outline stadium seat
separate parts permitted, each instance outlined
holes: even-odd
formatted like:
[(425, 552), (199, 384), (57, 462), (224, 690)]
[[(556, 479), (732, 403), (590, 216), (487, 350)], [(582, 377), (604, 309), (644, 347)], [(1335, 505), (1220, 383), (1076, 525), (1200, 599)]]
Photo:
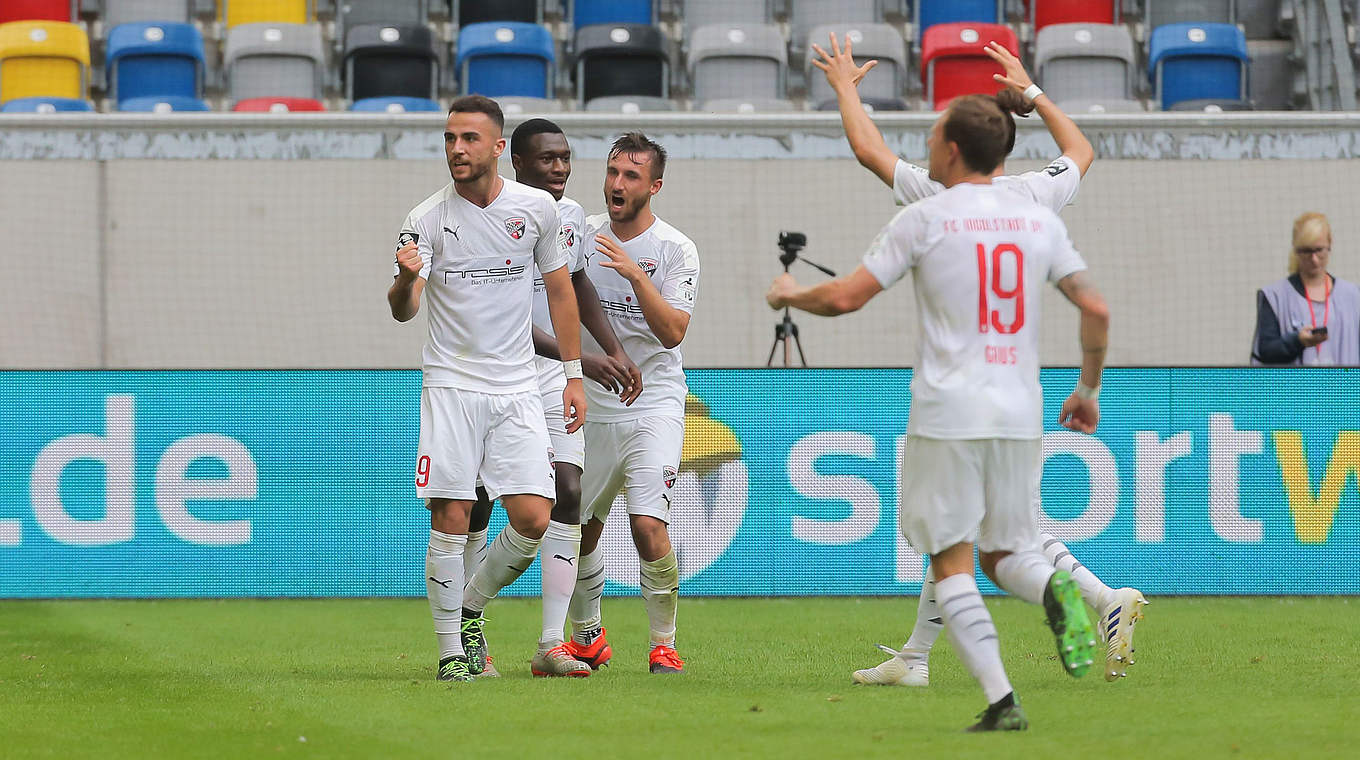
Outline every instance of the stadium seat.
[(453, 0), (453, 8), (452, 17), (459, 26), (490, 22), (506, 22), (541, 23), (543, 16), (543, 0)]
[(19, 21), (47, 21), (70, 22), (77, 18), (78, 0), (3, 0), (0, 4), (0, 24)]
[(1186, 112), (1195, 112), (1218, 113), (1232, 111), (1250, 111), (1255, 110), (1250, 101), (1234, 99), (1221, 99), (1207, 98), (1180, 101), (1171, 107), (1169, 111)]
[(433, 34), (427, 26), (398, 26), (364, 25), (351, 27), (345, 40), (343, 66), (346, 98), (353, 101), (376, 97), (407, 97), (435, 99), (438, 86), (439, 59)]
[(106, 43), (106, 69), (109, 95), (122, 111), (123, 101), (150, 97), (166, 99), (172, 97), (198, 99), (202, 97), (204, 66), (204, 50), (202, 36), (193, 25), (181, 23), (129, 23), (112, 28)]
[(1145, 113), (1146, 108), (1142, 101), (1133, 99), (1097, 99), (1093, 100), (1077, 99), (1060, 101), (1058, 105), (1066, 113), (1073, 114), (1088, 113), (1092, 114), (1111, 113)]
[(219, 18), (228, 29), (244, 24), (266, 23), (279, 24), (307, 24), (313, 19), (312, 0), (220, 0), (218, 7)]
[[(861, 103), (866, 111), (871, 113), (879, 111), (900, 111), (909, 110), (907, 105), (901, 98), (874, 98), (861, 98)], [(839, 109), (838, 101), (834, 100), (828, 100), (816, 105), (816, 111), (835, 111)]]
[(1050, 25), (1039, 31), (1035, 43), (1034, 69), (1046, 92), (1056, 101), (1066, 99), (1131, 99), (1133, 94), (1134, 73), (1137, 69), (1135, 45), (1129, 31), (1123, 25), (1073, 23)]
[(913, 19), (918, 41), (923, 41), (925, 32), (935, 25), (967, 22), (973, 24), (999, 24), (1004, 22), (1004, 0), (915, 0)]
[(609, 112), (625, 114), (634, 114), (644, 112), (666, 112), (678, 110), (675, 102), (667, 98), (640, 96), (607, 96), (593, 99), (586, 104), (586, 110), (593, 112)]
[(356, 101), (351, 105), (350, 110), (356, 112), (384, 112), (391, 113), (414, 112), (436, 112), (444, 110), (439, 103), (431, 99), (407, 97), (375, 97)]
[(226, 91), (229, 98), (235, 101), (259, 98), (291, 98), (314, 99), (322, 97), (321, 69), (324, 59), (320, 27), (315, 24), (290, 24), (253, 23), (239, 25), (227, 31), (223, 60), (226, 75)]
[(686, 40), (691, 39), (695, 31), (705, 26), (717, 24), (766, 24), (772, 21), (772, 0), (685, 0), (683, 17)]
[(46, 97), (81, 99), (85, 97), (89, 73), (89, 43), (85, 32), (76, 24), (49, 21), (19, 21), (0, 25), (0, 104), (17, 98)]
[(791, 112), (795, 110), (794, 102), (783, 99), (752, 98), (726, 98), (706, 101), (697, 110), (712, 113), (776, 113)]
[(596, 98), (618, 95), (669, 98), (669, 64), (667, 40), (656, 27), (635, 25), (598, 25), (578, 29), (575, 40), (577, 98), (586, 103)]
[(943, 110), (955, 96), (970, 94), (995, 94), (1001, 87), (991, 76), (1002, 72), (1002, 68), (982, 51), (989, 42), (994, 41), (1018, 55), (1018, 42), (1014, 33), (1007, 26), (987, 24), (947, 23), (934, 25), (924, 33), (921, 66), (927, 101), (936, 110)]
[(549, 113), (557, 113), (564, 110), (561, 102), (556, 99), (521, 97), (502, 97), (496, 99), (505, 114), (510, 115)]
[(1092, 24), (1117, 24), (1120, 19), (1120, 0), (1028, 0), (1029, 10), (1029, 22), (1036, 32), (1055, 24), (1085, 23)]
[(145, 22), (172, 23), (189, 23), (193, 17), (193, 0), (103, 0), (103, 8), (101, 19), (105, 27), (111, 29), (123, 24)]
[(1287, 110), (1293, 108), (1296, 101), (1296, 89), (1301, 97), (1307, 86), (1301, 81), (1301, 70), (1296, 62), (1295, 43), (1289, 40), (1248, 39), (1247, 47), (1250, 64), (1248, 77), (1249, 98), (1257, 110)]
[(1244, 34), (1232, 24), (1199, 24), (1185, 23), (1160, 26), (1152, 32), (1148, 67), (1149, 75), (1154, 85), (1155, 97), (1164, 111), (1181, 101), (1197, 99), (1246, 100), (1247, 50)]
[[(832, 32), (842, 41), (848, 36), (852, 43), (856, 62), (861, 63), (876, 58), (880, 63), (866, 75), (858, 88), (862, 98), (887, 100), (900, 99), (905, 87), (907, 64), (907, 50), (905, 40), (894, 27), (884, 24), (834, 24), (815, 27), (809, 34), (809, 39), (826, 41)], [(808, 103), (818, 105), (835, 102), (835, 94), (821, 72), (811, 64), (816, 56), (809, 43), (804, 53), (803, 66), (807, 83)]]
[(336, 12), (337, 42), (348, 41), (350, 30), (358, 26), (372, 25), (392, 27), (409, 27), (423, 25), (428, 21), (428, 0), (336, 0)]
[(787, 68), (787, 51), (779, 26), (771, 24), (720, 24), (697, 28), (688, 41), (688, 62), (695, 98), (702, 101), (723, 98), (783, 98), (785, 94), (785, 80)]
[(41, 97), (31, 97), (11, 100), (0, 106), (0, 113), (45, 113), (68, 112), (89, 112), (94, 110), (92, 102), (82, 99)]
[(463, 93), (485, 95), (489, 97), (525, 97), (550, 98), (555, 92), (555, 53), (551, 33), (542, 25), (514, 22), (473, 24), (463, 28), (459, 35), (458, 52), (455, 66)]
[(287, 97), (257, 97), (238, 101), (232, 106), (232, 111), (239, 112), (270, 112), (275, 113), (298, 112), (316, 112), (325, 111), (323, 104), (318, 100), (309, 98)]
[(801, 52), (812, 42), (825, 48), (828, 41), (824, 35), (819, 37), (812, 33), (816, 27), (830, 25), (840, 27), (876, 23), (883, 21), (884, 0), (789, 0), (792, 50)]
[(570, 0), (570, 14), (573, 27), (578, 30), (588, 26), (602, 24), (618, 25), (623, 24), (653, 25), (657, 19), (656, 0)]
[(1282, 0), (1236, 0), (1235, 13), (1236, 22), (1242, 25), (1248, 40), (1263, 40), (1287, 37), (1281, 30), (1281, 12)]
[(1169, 24), (1186, 23), (1218, 23), (1231, 24), (1236, 23), (1235, 0), (1142, 0), (1144, 12), (1144, 27), (1149, 36), (1158, 28)]
[(118, 111), (125, 112), (163, 113), (188, 112), (206, 112), (211, 110), (207, 103), (197, 97), (177, 96), (148, 96), (123, 100), (118, 103)]

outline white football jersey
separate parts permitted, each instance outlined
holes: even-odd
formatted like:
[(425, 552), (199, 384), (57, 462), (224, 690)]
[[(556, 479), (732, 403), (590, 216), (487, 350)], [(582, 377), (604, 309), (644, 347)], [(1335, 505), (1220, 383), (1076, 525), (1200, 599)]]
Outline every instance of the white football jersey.
[(545, 192), (505, 178), (502, 190), (485, 209), (460, 197), (452, 182), (417, 206), (406, 218), (397, 247), (416, 241), (424, 263), (420, 276), (426, 280), (424, 292), (429, 312), (429, 335), (423, 351), (423, 380), (425, 387), (450, 387), (489, 393), (519, 393), (538, 389), (530, 327), (533, 296), (533, 267), (551, 272), (567, 264), (567, 254), (561, 247), (558, 212), (553, 198)]
[[(1013, 175), (1004, 175), (992, 178), (995, 185), (1018, 193), (1055, 213), (1059, 213), (1073, 201), (1079, 189), (1081, 173), (1075, 162), (1065, 155), (1055, 160), (1042, 170)], [(904, 206), (939, 193), (945, 189), (943, 185), (929, 178), (927, 169), (899, 159), (896, 164), (894, 172), (893, 194), (897, 205)]]
[(1065, 226), (1053, 212), (998, 185), (960, 184), (903, 209), (880, 233), (863, 259), (864, 266), (886, 289), (911, 270), (916, 295), (920, 351), (912, 381), (908, 433), (924, 437), (950, 439), (1040, 438), (1042, 434), (1042, 392), (1039, 382), (1040, 283), (1059, 280), (1087, 267), (1070, 242)]
[[(649, 328), (631, 285), (614, 270), (599, 265), (609, 258), (596, 250), (594, 238), (597, 233), (612, 236), (607, 213), (587, 218), (585, 243), (586, 272), (599, 294), (600, 302), (624, 350), (640, 369), (643, 377), (643, 391), (633, 406), (627, 407), (615, 396), (592, 382), (586, 382), (590, 421), (609, 422), (652, 416), (683, 416), (687, 387), (680, 348), (665, 348)], [(672, 306), (692, 314), (697, 295), (700, 267), (697, 249), (692, 241), (658, 217), (645, 232), (622, 244), (622, 248), (647, 272), (664, 299)], [(582, 337), (594, 352), (601, 349), (589, 335)]]
[[(567, 254), (569, 273), (579, 272), (585, 265), (584, 247), (585, 215), (583, 208), (571, 198), (563, 197), (557, 204), (561, 226), (559, 234), (561, 247)], [(545, 285), (541, 275), (535, 267), (534, 294), (532, 316), (532, 324), (550, 334), (556, 336), (551, 321)], [(540, 389), (556, 388), (565, 382), (562, 362), (536, 355), (534, 360), (539, 380)]]

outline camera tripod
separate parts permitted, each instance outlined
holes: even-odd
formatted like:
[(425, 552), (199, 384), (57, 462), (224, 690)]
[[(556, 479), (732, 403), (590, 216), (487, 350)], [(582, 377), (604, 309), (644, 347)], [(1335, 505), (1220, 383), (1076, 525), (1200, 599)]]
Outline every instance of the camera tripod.
[[(786, 305), (781, 321), (775, 325), (775, 336), (767, 360), (766, 367), (772, 367), (775, 354), (781, 345), (783, 349), (783, 367), (787, 368), (792, 367), (792, 349), (790, 345), (790, 337), (797, 350), (801, 367), (808, 367), (799, 335), (799, 329), (792, 319), (790, 308)], [(834, 271), (799, 256), (799, 252), (806, 244), (806, 235), (800, 233), (780, 232), (778, 245), (782, 250), (780, 260), (786, 273), (795, 261), (799, 260), (832, 277), (836, 276)]]

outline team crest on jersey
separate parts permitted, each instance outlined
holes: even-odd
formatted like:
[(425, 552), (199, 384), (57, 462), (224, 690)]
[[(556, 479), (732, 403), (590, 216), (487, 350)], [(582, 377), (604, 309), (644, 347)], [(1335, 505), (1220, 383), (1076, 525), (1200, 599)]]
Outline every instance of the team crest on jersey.
[(649, 276), (653, 275), (656, 271), (658, 267), (658, 262), (653, 259), (644, 257), (637, 260), (639, 267)]
[(418, 233), (410, 232), (402, 232), (399, 236), (397, 248), (399, 249), (410, 244), (418, 243), (419, 237)]
[(571, 248), (575, 245), (575, 232), (573, 224), (563, 224), (560, 229), (560, 239), (562, 247)]
[(671, 466), (663, 466), (662, 471), (664, 484), (667, 489), (669, 489), (673, 487), (676, 481), (677, 475), (677, 469)]
[(525, 232), (526, 224), (524, 217), (511, 217), (505, 221), (505, 227), (508, 233), (513, 239), (518, 240), (522, 238)]

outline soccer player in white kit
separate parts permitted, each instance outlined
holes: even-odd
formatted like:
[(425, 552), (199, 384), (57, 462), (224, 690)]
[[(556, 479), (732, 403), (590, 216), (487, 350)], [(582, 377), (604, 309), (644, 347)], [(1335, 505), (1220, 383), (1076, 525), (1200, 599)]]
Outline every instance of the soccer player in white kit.
[(777, 278), (766, 298), (772, 308), (793, 307), (828, 316), (857, 310), (882, 290), (912, 271), (922, 349), (912, 382), (908, 434), (902, 462), (901, 529), (911, 545), (930, 554), (939, 606), (954, 648), (983, 689), (989, 704), (971, 730), (1022, 730), (1028, 725), (1002, 665), (997, 632), (974, 582), (974, 544), (983, 570), (998, 586), (1046, 610), (1064, 668), (1075, 677), (1091, 665), (1095, 634), (1075, 582), (1043, 555), (1030, 498), (1038, 478), (1043, 426), (1038, 357), (1041, 281), (1053, 282), (1079, 309), (1083, 362), (1078, 386), (1064, 404), (1059, 422), (1072, 429), (1091, 434), (1099, 421), (1098, 392), (1108, 333), (1108, 310), (1055, 213), (992, 183), (991, 174), (1006, 156), (1012, 113), (1021, 103), (1017, 93), (1005, 89), (996, 97), (976, 95), (956, 98), (932, 128), (929, 138), (930, 176), (948, 189), (901, 211), (878, 236), (854, 274), (811, 288), (800, 288), (788, 273)]
[[(562, 422), (562, 392), (566, 382), (550, 317), (545, 284), (540, 276), (535, 282), (532, 320), (539, 388), (552, 447), (556, 499), (540, 550), (542, 589), (542, 626), (538, 649), (529, 667), (535, 677), (586, 677), (593, 671), (587, 664), (571, 657), (564, 647), (563, 631), (568, 604), (574, 589), (581, 536), (580, 507), (580, 479), (584, 464), (584, 430), (567, 433)], [(571, 172), (571, 147), (560, 127), (550, 120), (535, 117), (516, 126), (509, 144), (516, 182), (544, 190), (556, 199), (564, 248), (568, 251), (569, 266), (581, 321), (606, 353), (582, 355), (584, 376), (619, 396), (626, 406), (632, 403), (643, 388), (640, 371), (624, 352), (600, 304), (598, 295), (585, 272), (585, 212), (579, 204), (563, 194)], [(468, 546), (465, 561), (467, 576), (473, 579), (487, 548), (487, 530), (493, 503), (481, 488), (471, 514)], [(484, 676), (498, 675), (488, 653)]]
[[(863, 107), (855, 86), (877, 61), (856, 65), (848, 35), (842, 48), (834, 35), (830, 36), (830, 52), (813, 45), (820, 58), (813, 61), (823, 71), (836, 94), (848, 140), (858, 161), (891, 188), (897, 203), (904, 206), (943, 191), (945, 186), (929, 178), (927, 169), (905, 161), (893, 153)], [(1081, 179), (1094, 161), (1094, 150), (1077, 125), (1041, 90), (1024, 100), (1039, 112), (1062, 155), (1042, 170), (1005, 176), (1003, 163), (993, 173), (993, 183), (1059, 213), (1076, 197)], [(1105, 680), (1114, 682), (1127, 674), (1127, 667), (1133, 663), (1133, 632), (1147, 602), (1140, 590), (1127, 587), (1114, 589), (1103, 582), (1073, 556), (1068, 548), (1054, 536), (1041, 532), (1045, 555), (1059, 568), (1071, 572), (1087, 602), (1101, 614), (1098, 629), (1106, 643)], [(922, 588), (915, 625), (906, 643), (898, 650), (879, 646), (892, 657), (877, 666), (854, 672), (854, 681), (868, 684), (923, 686), (928, 685), (928, 656), (943, 627), (935, 596), (934, 575), (928, 571)], [(998, 82), (1024, 95), (1034, 83), (1019, 60), (998, 43), (991, 43), (986, 52), (1003, 67), (1004, 74), (994, 76)], [(1037, 514), (1042, 508), (1038, 488), (1032, 499)], [(1014, 146), (1013, 132), (1006, 153)]]
[(567, 376), (562, 398), (568, 432), (583, 424), (586, 406), (579, 359), (579, 319), (555, 202), (548, 193), (498, 176), (495, 164), (505, 148), (502, 112), (493, 99), (467, 95), (452, 102), (443, 137), (452, 182), (412, 209), (401, 230), (389, 306), (395, 319), (406, 322), (417, 314), (423, 293), (429, 304), (429, 335), (424, 348), (419, 447), (415, 483), (432, 516), (425, 566), (427, 591), (440, 651), (437, 678), (442, 681), (469, 681), (485, 664), (470, 662), (468, 649), (485, 652), (479, 609), (464, 610), (464, 557), (470, 512), (479, 478), (493, 498), (501, 498), (511, 522), (490, 549), (468, 598), (488, 598), (516, 579), (533, 560), (546, 529), (555, 492), (548, 434), (538, 388), (530, 329), (535, 265), (542, 274)]
[(695, 244), (652, 212), (649, 201), (661, 188), (666, 156), (663, 148), (640, 133), (627, 133), (614, 142), (609, 155), (604, 190), (608, 213), (588, 217), (587, 272), (626, 352), (639, 364), (648, 384), (632, 407), (626, 407), (617, 397), (591, 384), (586, 390), (593, 410), (586, 426), (587, 464), (582, 481), (583, 527), (577, 586), (569, 611), (573, 634), (567, 650), (576, 658), (598, 668), (613, 656), (601, 622), (600, 597), (605, 579), (599, 539), (615, 496), (625, 487), (631, 533), (639, 555), (641, 591), (649, 621), (650, 638), (649, 669), (652, 674), (682, 672), (683, 664), (675, 649), (678, 568), (667, 530), (672, 490), (678, 475), (684, 432), (684, 411), (687, 388), (679, 346), (687, 331), (698, 289), (699, 261)]

